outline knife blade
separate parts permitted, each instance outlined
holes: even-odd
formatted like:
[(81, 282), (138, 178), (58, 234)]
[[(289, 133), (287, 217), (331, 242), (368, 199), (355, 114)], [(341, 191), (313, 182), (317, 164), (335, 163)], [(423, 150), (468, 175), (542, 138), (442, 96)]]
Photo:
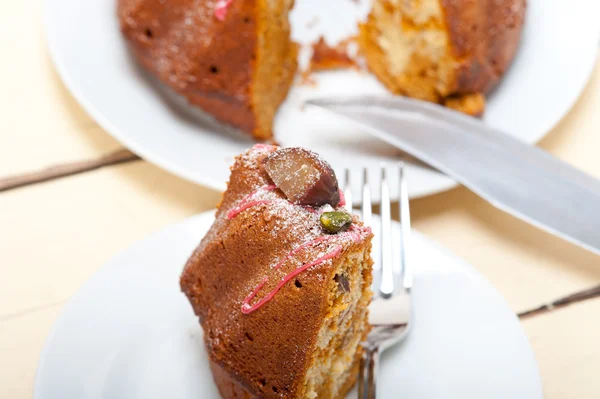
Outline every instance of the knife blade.
[(523, 142), (476, 119), (434, 104), (398, 96), (368, 96), (352, 98), (326, 98), (307, 100), (306, 105), (318, 107), (360, 125), (364, 130), (415, 157), (454, 179), (496, 207), (531, 224), (600, 255), (600, 181), (578, 170), (539, 148)]

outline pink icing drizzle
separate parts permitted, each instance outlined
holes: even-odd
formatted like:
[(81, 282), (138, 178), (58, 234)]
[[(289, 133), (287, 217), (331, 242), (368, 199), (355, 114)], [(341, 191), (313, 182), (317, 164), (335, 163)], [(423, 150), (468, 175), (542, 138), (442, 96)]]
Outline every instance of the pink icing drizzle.
[(322, 236), (317, 238), (310, 241), (306, 242), (288, 253), (288, 255), (274, 267), (274, 271), (280, 269), (283, 264), (301, 250), (316, 244), (327, 240), (332, 238), (334, 236)]
[(252, 306), (249, 303), (266, 283), (270, 279), (266, 276), (261, 283), (244, 299), (241, 309), (242, 313), (248, 314), (256, 310), (266, 303), (271, 300), (284, 285), (297, 275), (311, 267), (318, 265), (338, 255), (342, 249), (342, 245), (337, 245), (334, 250), (296, 269), (281, 279), (275, 288), (262, 299)]
[[(338, 255), (342, 249), (342, 245), (337, 245), (334, 250), (294, 270), (281, 279), (275, 288), (262, 299), (253, 305), (249, 303), (254, 299), (258, 293), (268, 281), (270, 277), (265, 277), (262, 282), (243, 300), (241, 310), (243, 314), (248, 314), (256, 310), (272, 299), (282, 287), (294, 277), (311, 267), (316, 266)], [(275, 271), (279, 269), (291, 258), (301, 250), (322, 242), (329, 241), (337, 237), (334, 235), (324, 235), (307, 242), (292, 250), (273, 268)], [(360, 232), (353, 225), (352, 228), (343, 234), (349, 235), (355, 242), (359, 242), (361, 238)]]
[(253, 148), (260, 149), (274, 148), (276, 147), (271, 145), (259, 143), (253, 146)]
[(245, 210), (256, 205), (267, 203), (271, 202), (271, 200), (251, 200), (258, 192), (262, 190), (267, 191), (271, 191), (277, 188), (275, 185), (266, 185), (254, 191), (244, 198), (239, 205), (228, 212), (227, 217), (228, 219), (232, 219)]
[(246, 202), (235, 208), (230, 211), (227, 215), (228, 219), (232, 219), (240, 213), (249, 208), (257, 205), (271, 202), (271, 200), (254, 200), (256, 201), (252, 201)]
[(216, 18), (221, 21), (224, 21), (226, 17), (229, 8), (233, 2), (233, 0), (219, 0), (216, 5), (214, 13)]
[(344, 197), (344, 192), (340, 189), (338, 189), (339, 193), (339, 202), (337, 206), (340, 207), (344, 207), (346, 204), (345, 195)]
[[(254, 299), (258, 293), (269, 280), (268, 276), (264, 278), (252, 292), (244, 299), (241, 309), (242, 313), (247, 314), (251, 313), (259, 308), (272, 299), (282, 287), (294, 277), (311, 267), (316, 266), (338, 255), (342, 249), (342, 245), (337, 245), (332, 251), (300, 267), (295, 269), (282, 278), (274, 289), (263, 298), (253, 305), (249, 303)], [(306, 242), (289, 252), (273, 269), (275, 271), (279, 270), (285, 263), (300, 251), (307, 248), (322, 242), (326, 242), (332, 240), (340, 235), (348, 235), (354, 242), (359, 242), (362, 238), (359, 229), (353, 224), (348, 231), (337, 235), (324, 235)], [(242, 212), (251, 207), (258, 205), (272, 202), (272, 200), (251, 200), (255, 195), (261, 191), (271, 191), (278, 188), (274, 185), (267, 185), (259, 188), (252, 192), (243, 199), (238, 206), (229, 211), (227, 215), (227, 219), (233, 219)], [(338, 206), (345, 206), (345, 199), (342, 191), (340, 189), (340, 202)], [(309, 207), (304, 208), (316, 214), (317, 211)], [(370, 231), (370, 228), (366, 227), (364, 231)]]

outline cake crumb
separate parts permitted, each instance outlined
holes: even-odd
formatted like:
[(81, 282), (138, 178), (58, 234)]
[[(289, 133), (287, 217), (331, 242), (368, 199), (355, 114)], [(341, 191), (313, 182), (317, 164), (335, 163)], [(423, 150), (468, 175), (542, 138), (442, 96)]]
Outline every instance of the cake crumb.
[(356, 37), (350, 37), (333, 46), (327, 44), (323, 36), (321, 36), (318, 41), (312, 44), (311, 48), (312, 54), (307, 68), (300, 72), (300, 85), (313, 87), (317, 86), (317, 82), (312, 75), (316, 72), (331, 70), (348, 69), (352, 68), (357, 70), (361, 69), (355, 57), (356, 53)]
[(313, 52), (308, 70), (309, 72), (313, 72), (336, 69), (357, 68), (356, 64), (349, 54), (350, 46), (355, 41), (353, 36), (342, 41), (334, 47), (328, 45), (325, 41), (322, 35), (319, 40), (312, 46)]
[(316, 87), (317, 83), (313, 76), (312, 77), (312, 72), (310, 68), (309, 68), (302, 71), (301, 70), (300, 79), (300, 84), (305, 86)]

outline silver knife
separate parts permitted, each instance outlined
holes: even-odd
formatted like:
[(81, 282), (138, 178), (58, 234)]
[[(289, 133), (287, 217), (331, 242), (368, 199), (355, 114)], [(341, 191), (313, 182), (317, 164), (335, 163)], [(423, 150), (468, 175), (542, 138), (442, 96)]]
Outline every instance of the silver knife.
[(361, 125), (366, 131), (417, 158), (453, 178), (498, 208), (544, 230), (600, 255), (600, 181), (578, 170), (536, 147), (522, 142), (473, 118), (434, 104), (397, 96), (326, 98), (309, 100), (305, 104), (319, 107)]

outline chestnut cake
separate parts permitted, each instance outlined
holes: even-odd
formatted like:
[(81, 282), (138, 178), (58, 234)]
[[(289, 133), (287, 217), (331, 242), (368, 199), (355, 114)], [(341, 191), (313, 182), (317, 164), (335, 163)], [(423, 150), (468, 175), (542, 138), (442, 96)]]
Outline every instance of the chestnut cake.
[(372, 10), (366, 22), (360, 26), (359, 45), (361, 53), (365, 56), (368, 67), (389, 90), (395, 93), (442, 104), (467, 114), (476, 115), (483, 113), (485, 105), (485, 94), (494, 87), (510, 65), (516, 53), (524, 20), (526, 0), (374, 0)]
[(277, 108), (286, 96), (294, 77), (297, 65), (297, 45), (291, 41), (288, 13), (293, 4), (292, 0), (117, 0), (120, 25), (134, 55), (142, 66), (174, 90), (187, 98), (190, 103), (201, 108), (218, 120), (251, 134), (258, 139), (268, 139), (272, 137), (272, 124)]
[[(273, 120), (279, 106), (287, 96), (297, 68), (297, 46), (291, 39), (288, 15), (295, 0), (117, 0), (117, 8), (121, 29), (140, 64), (177, 92), (218, 120), (253, 135), (257, 140), (272, 139)], [(517, 51), (525, 14), (526, 0), (373, 0), (373, 7), (365, 23), (361, 24), (358, 40), (360, 51), (371, 71), (393, 93), (438, 103), (471, 115), (481, 115), (485, 107), (485, 96), (498, 82), (510, 65)]]
[[(297, 67), (297, 45), (291, 40), (288, 16), (295, 0), (117, 0), (120, 27), (139, 63), (164, 83), (218, 120), (250, 134), (260, 140), (271, 139), (273, 119), (279, 106), (285, 98), (292, 84)], [(516, 53), (524, 20), (526, 0), (373, 0), (373, 6), (366, 22), (361, 24), (358, 45), (368, 67), (391, 92), (437, 103), (473, 115), (479, 115), (484, 112), (486, 94), (494, 87), (510, 65)]]
[(284, 148), (259, 144), (236, 158), (226, 192), (219, 206), (214, 223), (186, 264), (181, 277), (181, 286), (204, 330), (204, 339), (214, 379), (222, 398), (343, 398), (355, 382), (362, 350), (360, 344), (368, 332), (367, 309), (371, 299), (372, 261), (370, 256), (372, 231), (343, 209), (344, 201), (332, 168), (314, 153), (301, 148)]

